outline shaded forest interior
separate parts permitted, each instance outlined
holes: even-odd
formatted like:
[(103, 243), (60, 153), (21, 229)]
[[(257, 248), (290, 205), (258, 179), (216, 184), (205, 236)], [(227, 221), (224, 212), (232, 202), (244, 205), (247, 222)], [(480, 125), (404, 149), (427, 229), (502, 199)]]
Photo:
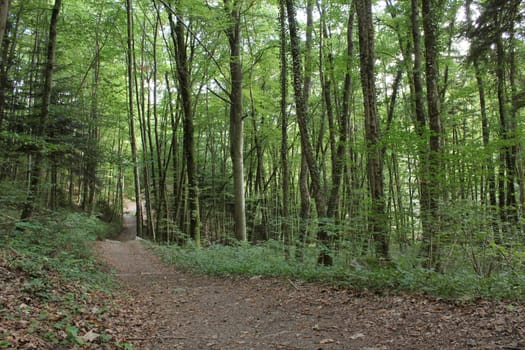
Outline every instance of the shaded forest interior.
[(136, 200), (138, 234), (159, 243), (204, 245), (275, 241), (282, 258), (350, 268), (364, 264), (388, 265), (401, 256), (418, 266), (445, 273), (465, 269), (480, 276), (523, 271), (525, 187), (523, 142), (525, 95), (525, 5), (519, 0), (453, 1), (290, 0), (270, 1), (232, 0), (214, 1), (172, 0), (82, 1), (2, 0), (0, 8), (0, 206), (10, 210), (0, 214), (0, 220), (27, 219), (45, 209), (76, 208), (109, 221), (121, 220), (124, 198)]

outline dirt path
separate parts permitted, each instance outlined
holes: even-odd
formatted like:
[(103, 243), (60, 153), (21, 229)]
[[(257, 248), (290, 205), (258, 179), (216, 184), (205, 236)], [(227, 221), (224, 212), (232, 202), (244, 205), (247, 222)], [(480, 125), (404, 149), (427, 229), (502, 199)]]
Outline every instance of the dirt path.
[(164, 264), (138, 240), (131, 240), (134, 228), (128, 216), (126, 228), (120, 238), (125, 241), (105, 241), (98, 244), (98, 252), (115, 270), (132, 297), (132, 304), (126, 337), (136, 349), (243, 349), (369, 349), (525, 349), (525, 307), (486, 303), (460, 307), (419, 297), (357, 295), (353, 293), (311, 284), (303, 284), (284, 280), (255, 278), (249, 279), (233, 279), (191, 275)]

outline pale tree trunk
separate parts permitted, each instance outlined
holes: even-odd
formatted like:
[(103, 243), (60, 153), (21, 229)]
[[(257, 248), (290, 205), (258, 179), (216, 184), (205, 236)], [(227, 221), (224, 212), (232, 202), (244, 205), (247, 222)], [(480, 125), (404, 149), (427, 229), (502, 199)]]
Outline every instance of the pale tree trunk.
[(226, 32), (229, 41), (230, 51), (230, 67), (231, 81), (230, 104), (230, 152), (233, 165), (234, 199), (234, 211), (235, 235), (238, 240), (247, 241), (246, 225), (245, 202), (244, 167), (243, 151), (244, 131), (242, 112), (242, 81), (243, 77), (241, 57), (241, 34), (240, 21), (242, 0), (224, 0), (224, 5), (231, 22), (229, 27)]
[(371, 205), (369, 221), (371, 230), (375, 245), (376, 254), (380, 259), (389, 260), (388, 223), (385, 211), (385, 201), (384, 196), (382, 148), (380, 146), (380, 130), (377, 104), (374, 69), (375, 61), (374, 32), (372, 18), (372, 7), (371, 0), (356, 1), (356, 9), (358, 20), (359, 34), (360, 58), (360, 71), (363, 95), (365, 119), (365, 127), (367, 150), (367, 173)]
[(127, 14), (127, 63), (128, 85), (129, 121), (130, 142), (133, 162), (134, 184), (135, 192), (137, 231), (138, 236), (142, 236), (142, 206), (140, 182), (140, 175), (138, 161), (137, 148), (135, 132), (134, 94), (134, 67), (133, 52), (134, 48), (133, 41), (133, 31), (132, 8), (132, 0), (126, 0)]
[[(56, 42), (57, 32), (57, 25), (61, 4), (61, 0), (55, 0), (51, 16), (46, 58), (46, 63), (44, 73), (44, 84), (42, 96), (42, 104), (38, 124), (35, 129), (35, 136), (41, 138), (45, 137), (47, 131), (46, 129), (49, 118), (49, 110), (51, 102), (52, 85), (55, 61)], [(40, 181), (42, 165), (44, 158), (43, 150), (37, 150), (31, 172), (31, 177), (29, 189), (27, 197), (21, 216), (22, 220), (30, 218), (33, 213), (36, 199), (36, 195)]]

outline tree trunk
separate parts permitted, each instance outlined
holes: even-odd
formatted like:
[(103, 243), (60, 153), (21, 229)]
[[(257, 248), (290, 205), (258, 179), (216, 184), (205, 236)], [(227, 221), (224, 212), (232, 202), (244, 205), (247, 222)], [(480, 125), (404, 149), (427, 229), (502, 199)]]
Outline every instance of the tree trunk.
[(428, 177), (427, 181), (428, 191), (428, 208), (430, 216), (427, 229), (423, 233), (423, 251), (427, 260), (426, 262), (427, 266), (439, 270), (440, 266), (440, 241), (439, 237), (440, 229), (439, 204), (440, 192), (440, 181), (442, 181), (441, 156), (441, 119), (439, 87), (438, 52), (438, 16), (440, 9), (436, 0), (423, 0), (423, 21), (426, 59), (425, 64), (428, 116), (430, 129), (428, 163)]
[(188, 197), (190, 214), (190, 228), (189, 232), (190, 236), (195, 242), (198, 248), (200, 245), (200, 221), (199, 198), (194, 146), (194, 133), (191, 86), (191, 75), (188, 65), (185, 30), (181, 19), (178, 15), (175, 24), (171, 12), (169, 18), (172, 30), (175, 34), (174, 43), (176, 50), (175, 54), (177, 69), (177, 76), (179, 84), (179, 92), (181, 97), (184, 117), (183, 122), (184, 135), (183, 146), (183, 151), (186, 162), (186, 167), (189, 189)]
[(225, 9), (231, 21), (230, 26), (227, 30), (227, 36), (229, 40), (230, 50), (230, 67), (231, 81), (230, 104), (230, 152), (233, 165), (234, 199), (235, 204), (234, 209), (235, 235), (238, 240), (247, 241), (246, 225), (244, 175), (243, 143), (244, 135), (244, 131), (242, 111), (242, 84), (243, 76), (241, 58), (241, 32), (240, 28), (242, 0), (224, 0)]
[[(499, 227), (495, 215), (495, 211), (497, 204), (495, 175), (493, 158), (493, 154), (489, 147), (490, 137), (490, 132), (486, 105), (485, 88), (485, 84), (481, 70), (479, 61), (477, 57), (475, 57), (473, 63), (476, 79), (478, 91), (481, 118), (482, 136), (483, 144), (486, 150), (486, 160), (483, 165), (484, 173), (487, 178), (486, 183), (487, 188), (485, 192), (488, 192), (488, 203), (487, 201), (486, 194), (482, 192), (482, 200), (484, 205), (486, 205), (494, 236), (496, 237), (496, 242), (499, 242)], [(467, 24), (467, 29), (469, 33), (473, 30), (473, 26), (471, 16), (471, 6), (472, 0), (467, 0), (465, 4), (465, 9)]]
[(286, 0), (286, 4), (290, 36), (293, 67), (293, 82), (297, 119), (299, 127), (302, 151), (306, 160), (311, 179), (313, 196), (316, 203), (317, 215), (319, 222), (319, 227), (317, 237), (321, 246), (321, 251), (318, 262), (324, 265), (332, 265), (333, 261), (329, 253), (327, 244), (329, 240), (328, 234), (322, 220), (326, 218), (327, 208), (325, 194), (321, 186), (321, 178), (319, 169), (317, 165), (310, 138), (307, 123), (308, 117), (308, 113), (303, 86), (303, 74), (300, 49), (300, 45), (296, 20), (296, 10), (293, 0)]
[(133, 52), (134, 48), (133, 39), (132, 1), (133, 0), (126, 0), (127, 16), (127, 64), (128, 86), (129, 119), (130, 142), (133, 162), (134, 186), (135, 192), (136, 214), (136, 221), (137, 235), (142, 236), (142, 200), (140, 182), (140, 174), (138, 160), (137, 148), (135, 130), (134, 96), (134, 67)]
[(383, 167), (382, 150), (380, 146), (380, 130), (376, 96), (375, 77), (374, 69), (375, 61), (374, 32), (372, 18), (372, 7), (371, 0), (356, 1), (357, 18), (358, 17), (361, 77), (363, 96), (365, 119), (365, 129), (367, 149), (367, 173), (371, 203), (371, 211), (369, 215), (370, 226), (375, 244), (376, 254), (380, 259), (389, 260), (388, 224), (385, 209), (385, 204), (383, 184)]
[[(302, 249), (307, 239), (311, 216), (311, 196), (309, 188), (309, 173), (307, 161), (303, 151), (301, 153), (299, 178), (300, 210), (299, 235), (298, 240), (299, 246), (296, 252), (296, 259), (300, 261), (303, 260)], [(305, 68), (303, 86), (303, 91), (305, 103), (305, 107), (308, 111), (311, 91), (312, 57), (311, 53), (313, 44), (313, 0), (307, 0), (306, 7), (306, 37), (304, 59)], [(283, 0), (283, 7), (285, 5)]]
[(292, 244), (291, 232), (289, 222), (289, 205), (290, 191), (289, 186), (290, 174), (288, 160), (288, 121), (287, 106), (288, 84), (287, 73), (288, 75), (288, 67), (286, 43), (286, 17), (284, 1), (280, 0), (279, 5), (280, 40), (280, 82), (281, 94), (280, 105), (281, 127), (281, 147), (280, 152), (281, 160), (282, 182), (282, 221), (281, 228), (285, 246), (285, 255), (288, 260), (290, 257), (290, 247)]
[[(0, 0), (0, 48), (3, 48), (3, 44), (2, 46), (4, 36), (5, 34), (7, 24), (7, 20), (9, 9), (9, 1), (11, 0)], [(0, 57), (2, 54), (2, 52), (0, 52)]]
[(329, 217), (333, 218), (337, 217), (338, 211), (339, 196), (343, 171), (345, 162), (345, 156), (347, 148), (350, 119), (350, 99), (352, 88), (351, 61), (354, 54), (353, 39), (354, 13), (354, 6), (351, 6), (347, 26), (347, 60), (345, 75), (343, 96), (342, 97), (342, 110), (339, 117), (339, 138), (332, 171), (332, 185), (328, 205), (327, 213)]
[[(51, 16), (49, 34), (47, 47), (46, 62), (44, 73), (44, 84), (42, 96), (42, 104), (38, 124), (35, 129), (35, 136), (39, 138), (45, 138), (47, 131), (47, 127), (49, 116), (49, 110), (51, 102), (52, 87), (55, 59), (57, 28), (58, 17), (61, 5), (61, 0), (55, 0)], [(40, 181), (43, 159), (44, 161), (44, 150), (40, 149), (35, 153), (35, 160), (31, 172), (31, 177), (29, 189), (26, 201), (20, 219), (25, 220), (31, 217), (33, 213), (36, 199), (36, 195)]]

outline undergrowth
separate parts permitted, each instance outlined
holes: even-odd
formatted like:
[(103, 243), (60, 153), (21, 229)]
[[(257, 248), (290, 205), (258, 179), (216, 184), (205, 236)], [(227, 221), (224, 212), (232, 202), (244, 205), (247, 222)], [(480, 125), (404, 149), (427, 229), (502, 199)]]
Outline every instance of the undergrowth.
[(126, 347), (126, 344), (119, 344), (109, 330), (111, 326), (103, 324), (116, 307), (109, 300), (116, 285), (109, 275), (102, 272), (93, 254), (92, 247), (94, 241), (104, 237), (114, 229), (109, 225), (79, 213), (55, 212), (30, 221), (17, 222), (14, 230), (0, 232), (0, 348), (86, 348), (97, 347), (106, 344), (112, 348)]
[(525, 301), (525, 275), (517, 271), (503, 270), (498, 273), (482, 277), (467, 269), (458, 269), (444, 273), (439, 273), (420, 267), (415, 253), (411, 255), (406, 252), (393, 257), (393, 262), (386, 267), (375, 264), (373, 259), (365, 257), (349, 259), (345, 257), (335, 257), (334, 265), (329, 267), (316, 265), (317, 250), (313, 249), (305, 249), (302, 261), (284, 259), (283, 247), (279, 242), (270, 241), (259, 245), (247, 245), (229, 246), (215, 245), (205, 248), (170, 246), (156, 246), (158, 253), (166, 261), (193, 272), (216, 275), (229, 275), (283, 277), (297, 280), (322, 282), (342, 287), (382, 294), (407, 292), (428, 295), (443, 299), (465, 302), (469, 302), (479, 299)]

